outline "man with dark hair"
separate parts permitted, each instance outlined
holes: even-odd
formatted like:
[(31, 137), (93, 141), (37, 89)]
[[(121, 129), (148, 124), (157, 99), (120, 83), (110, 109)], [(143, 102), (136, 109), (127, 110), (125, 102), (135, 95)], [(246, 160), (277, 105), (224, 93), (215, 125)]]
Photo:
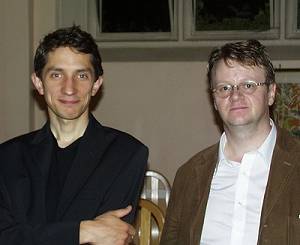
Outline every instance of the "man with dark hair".
[(34, 61), (34, 72), (32, 76), (32, 81), (39, 94), (44, 96), (47, 106), (49, 119), (42, 129), (10, 140), (0, 145), (0, 244), (11, 245), (36, 245), (119, 244), (126, 244), (130, 243), (135, 233), (134, 228), (130, 225), (133, 221), (147, 163), (148, 149), (139, 141), (126, 133), (110, 128), (102, 126), (92, 115), (89, 111), (90, 98), (95, 95), (101, 87), (103, 71), (100, 56), (97, 45), (91, 35), (74, 26), (57, 30), (45, 36), (37, 49)]
[(179, 169), (176, 175), (166, 216), (165, 224), (161, 240), (161, 245), (181, 244), (200, 245), (221, 245), (228, 244), (232, 245), (277, 244), (300, 244), (300, 162), (300, 145), (298, 141), (276, 126), (269, 115), (269, 107), (274, 103), (276, 87), (274, 69), (264, 46), (254, 39), (240, 42), (226, 44), (211, 53), (208, 64), (208, 79), (212, 95), (213, 104), (222, 120), (224, 131), (218, 143), (198, 153)]

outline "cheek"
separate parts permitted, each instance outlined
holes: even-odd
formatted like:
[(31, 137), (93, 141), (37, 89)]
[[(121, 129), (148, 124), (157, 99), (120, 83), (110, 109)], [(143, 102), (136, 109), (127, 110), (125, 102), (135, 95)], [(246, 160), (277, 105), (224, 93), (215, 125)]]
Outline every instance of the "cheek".
[(85, 99), (85, 100), (89, 100), (92, 95), (93, 91), (91, 86), (83, 86), (78, 89), (79, 97), (81, 97)]
[(50, 97), (51, 97), (55, 94), (57, 93), (58, 89), (57, 88), (49, 87), (44, 87), (44, 92), (45, 96)]
[(253, 109), (253, 110), (257, 111), (261, 111), (268, 107), (269, 99), (267, 94), (264, 94), (264, 95), (253, 97), (250, 99), (249, 100), (251, 104), (251, 106)]
[(229, 104), (228, 99), (226, 99), (214, 98), (213, 103), (215, 110), (220, 111), (225, 110), (223, 109), (227, 106), (228, 102)]

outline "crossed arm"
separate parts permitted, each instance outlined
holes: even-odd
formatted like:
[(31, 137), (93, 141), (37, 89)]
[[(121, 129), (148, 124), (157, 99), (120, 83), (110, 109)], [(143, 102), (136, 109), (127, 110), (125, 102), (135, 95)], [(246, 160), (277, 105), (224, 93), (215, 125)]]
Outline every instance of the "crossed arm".
[(103, 214), (98, 216), (93, 220), (81, 221), (80, 225), (79, 236), (79, 244), (92, 244), (99, 245), (97, 244), (118, 245), (129, 244), (132, 240), (132, 239), (135, 234), (135, 229), (129, 224), (121, 220), (121, 218), (130, 213), (132, 208), (133, 207), (129, 206), (125, 208), (107, 212)]
[[(131, 212), (131, 205), (125, 208), (107, 212), (98, 216), (94, 219), (81, 221), (79, 225), (79, 232), (77, 229), (78, 224), (68, 223), (43, 224), (39, 225), (31, 226), (28, 224), (4, 223), (2, 217), (0, 221), (0, 244), (13, 245), (33, 245), (31, 244), (48, 245), (53, 244), (54, 241), (56, 245), (69, 244), (78, 244), (79, 239), (79, 244), (104, 245), (126, 245), (133, 241), (131, 240), (135, 234), (135, 230), (132, 226), (121, 219), (123, 217), (127, 215)], [(0, 209), (0, 213), (4, 210)]]
[(62, 245), (69, 244), (75, 245), (79, 244), (104, 245), (125, 245), (130, 243), (135, 233), (134, 228), (129, 224), (121, 219), (133, 211), (131, 206), (121, 209), (106, 212), (96, 217), (92, 220), (85, 220), (78, 222), (62, 222), (39, 224), (30, 224), (22, 221), (22, 217), (16, 221), (13, 213), (18, 214), (18, 209), (14, 213), (10, 212), (11, 208), (6, 189), (3, 184), (0, 177), (0, 244), (13, 245), (31, 245), (35, 244), (44, 245)]

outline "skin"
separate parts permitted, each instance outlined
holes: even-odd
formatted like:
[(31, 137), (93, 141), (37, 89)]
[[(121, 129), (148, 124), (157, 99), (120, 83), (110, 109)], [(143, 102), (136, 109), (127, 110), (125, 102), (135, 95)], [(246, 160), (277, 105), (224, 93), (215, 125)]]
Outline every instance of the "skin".
[(91, 63), (89, 54), (80, 53), (68, 47), (61, 47), (56, 49), (48, 54), (48, 61), (42, 72), (42, 78), (37, 77), (35, 73), (32, 76), (32, 81), (39, 94), (43, 95), (47, 104), (51, 127), (51, 129), (58, 142), (59, 146), (65, 147), (83, 135), (88, 123), (89, 105), (92, 96), (96, 94), (102, 85), (103, 79), (102, 77), (95, 79), (93, 67)]
[[(213, 96), (215, 109), (218, 110), (220, 116), (223, 122), (224, 128), (228, 141), (225, 147), (225, 155), (231, 160), (240, 162), (245, 153), (258, 148), (262, 143), (269, 133), (271, 129), (270, 125), (269, 108), (274, 102), (275, 97), (276, 85), (272, 83), (269, 87), (265, 86), (259, 86), (254, 93), (250, 95), (244, 94), (238, 90), (235, 90), (228, 98), (219, 98), (215, 93)], [(215, 65), (212, 76), (213, 85), (215, 86), (222, 83), (231, 84), (238, 84), (246, 80), (253, 80), (259, 82), (264, 82), (266, 79), (265, 70), (260, 67), (255, 67), (243, 66), (233, 60), (227, 66), (222, 59)]]
[[(42, 78), (39, 78), (34, 72), (32, 75), (32, 81), (34, 86), (40, 95), (44, 96), (47, 105), (50, 122), (50, 127), (52, 132), (56, 138), (59, 146), (63, 148), (69, 145), (83, 135), (88, 124), (89, 116), (89, 104), (92, 96), (96, 94), (102, 85), (103, 79), (102, 77), (95, 78), (93, 67), (90, 60), (90, 55), (78, 52), (68, 47), (59, 47), (48, 54), (48, 60), (42, 72)], [(80, 244), (105, 245), (122, 245), (130, 243), (135, 233), (135, 228), (120, 219), (130, 213), (132, 208), (129, 205), (127, 208), (110, 211), (96, 217), (92, 220), (85, 220), (80, 222), (80, 227), (79, 236)]]
[(80, 235), (79, 233), (80, 240), (80, 244), (86, 244), (86, 243), (94, 245), (117, 245), (130, 244), (132, 241), (135, 234), (135, 229), (130, 225), (125, 222), (121, 221), (120, 217), (121, 218), (130, 213), (131, 209), (131, 206), (126, 207), (128, 208), (111, 211), (104, 214), (96, 217), (93, 221), (82, 221), (80, 224)]

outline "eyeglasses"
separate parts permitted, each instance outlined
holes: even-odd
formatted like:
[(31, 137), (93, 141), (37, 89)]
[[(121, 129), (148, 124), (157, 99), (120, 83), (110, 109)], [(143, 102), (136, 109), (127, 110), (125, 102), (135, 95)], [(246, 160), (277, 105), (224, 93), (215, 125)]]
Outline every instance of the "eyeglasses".
[(219, 97), (222, 98), (226, 98), (232, 95), (234, 88), (235, 88), (241, 92), (248, 95), (253, 94), (256, 90), (258, 86), (261, 86), (266, 85), (266, 82), (257, 82), (250, 80), (246, 80), (248, 81), (242, 82), (236, 85), (226, 84), (220, 84), (215, 87), (217, 88), (213, 88), (212, 91), (214, 93)]

